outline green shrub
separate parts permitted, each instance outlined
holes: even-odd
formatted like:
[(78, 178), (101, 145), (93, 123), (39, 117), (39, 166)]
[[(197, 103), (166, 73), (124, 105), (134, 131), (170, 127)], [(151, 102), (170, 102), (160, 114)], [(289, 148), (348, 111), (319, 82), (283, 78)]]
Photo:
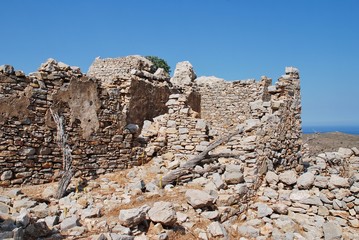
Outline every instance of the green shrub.
[(170, 67), (165, 60), (160, 58), (156, 56), (146, 56), (145, 58), (149, 60), (154, 64), (154, 68), (151, 70), (154, 72), (159, 68), (163, 68), (169, 75), (171, 71), (170, 68)]

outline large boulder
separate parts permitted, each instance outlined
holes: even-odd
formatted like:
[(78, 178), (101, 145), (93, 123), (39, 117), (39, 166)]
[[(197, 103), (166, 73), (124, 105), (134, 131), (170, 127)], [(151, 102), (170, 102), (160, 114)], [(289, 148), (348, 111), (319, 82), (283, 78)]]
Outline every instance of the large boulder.
[(181, 87), (187, 86), (191, 85), (194, 80), (196, 79), (196, 75), (194, 71), (193, 67), (190, 62), (186, 61), (181, 62), (177, 63), (176, 68), (174, 72), (174, 76), (172, 77), (170, 81), (173, 85)]

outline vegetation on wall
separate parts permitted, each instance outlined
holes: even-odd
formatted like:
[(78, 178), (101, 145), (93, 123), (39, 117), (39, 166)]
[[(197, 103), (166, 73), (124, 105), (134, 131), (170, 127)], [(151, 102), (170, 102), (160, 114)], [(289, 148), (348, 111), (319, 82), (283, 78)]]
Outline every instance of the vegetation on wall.
[(169, 75), (171, 71), (170, 68), (170, 67), (165, 60), (156, 56), (146, 56), (145, 58), (151, 61), (154, 65), (153, 73), (154, 72), (159, 68), (163, 68)]

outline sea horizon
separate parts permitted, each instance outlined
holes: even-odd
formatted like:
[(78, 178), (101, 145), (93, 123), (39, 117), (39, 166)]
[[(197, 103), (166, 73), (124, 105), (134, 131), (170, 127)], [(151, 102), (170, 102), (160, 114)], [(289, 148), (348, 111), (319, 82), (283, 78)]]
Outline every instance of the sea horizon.
[(303, 125), (302, 127), (302, 131), (304, 134), (317, 133), (317, 132), (321, 133), (336, 132), (340, 132), (348, 134), (357, 135), (359, 135), (359, 125), (355, 126), (345, 125)]

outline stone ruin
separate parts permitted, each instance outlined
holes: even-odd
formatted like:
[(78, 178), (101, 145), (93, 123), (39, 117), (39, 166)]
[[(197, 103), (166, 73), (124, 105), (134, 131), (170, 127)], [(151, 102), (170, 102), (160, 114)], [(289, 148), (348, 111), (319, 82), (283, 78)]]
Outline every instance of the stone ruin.
[(215, 77), (197, 77), (190, 62), (178, 62), (172, 79), (161, 69), (154, 71), (153, 64), (145, 58), (138, 56), (129, 56), (124, 58), (106, 59), (95, 59), (87, 74), (82, 73), (78, 67), (73, 67), (52, 59), (47, 60), (37, 71), (26, 76), (22, 71), (15, 71), (12, 66), (4, 65), (0, 67), (0, 186), (6, 187), (24, 184), (40, 184), (54, 181), (59, 178), (62, 167), (62, 153), (56, 141), (57, 128), (50, 112), (55, 112), (64, 118), (64, 128), (77, 176), (92, 176), (146, 163), (153, 157), (169, 152), (173, 153), (176, 159), (172, 167), (179, 165), (182, 160), (189, 159), (203, 151), (209, 144), (239, 128), (244, 128), (243, 133), (232, 137), (230, 141), (210, 153), (224, 163), (240, 165), (243, 169), (248, 184), (254, 184), (269, 170), (281, 170), (297, 167), (301, 159), (301, 105), (299, 71), (293, 67), (287, 67), (283, 76), (273, 85), (270, 78), (262, 77), (260, 81), (250, 80), (228, 82)]

